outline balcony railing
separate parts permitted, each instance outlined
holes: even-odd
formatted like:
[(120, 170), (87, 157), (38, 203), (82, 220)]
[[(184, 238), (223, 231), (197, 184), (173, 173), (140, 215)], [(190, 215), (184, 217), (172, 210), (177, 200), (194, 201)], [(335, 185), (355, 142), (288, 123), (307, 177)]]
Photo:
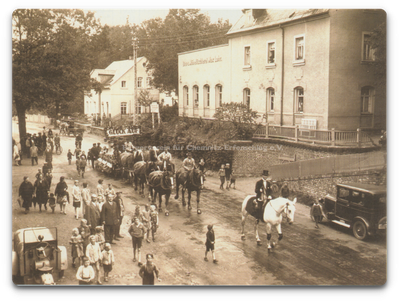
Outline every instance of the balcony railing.
[(323, 130), (303, 128), (299, 126), (282, 126), (265, 124), (267, 125), (259, 127), (253, 136), (253, 138), (260, 139), (274, 138), (285, 139), (297, 142), (305, 142), (315, 144), (321, 144), (335, 146), (354, 146), (369, 145), (373, 143), (370, 137), (359, 129), (355, 131), (345, 131), (332, 129), (330, 130)]

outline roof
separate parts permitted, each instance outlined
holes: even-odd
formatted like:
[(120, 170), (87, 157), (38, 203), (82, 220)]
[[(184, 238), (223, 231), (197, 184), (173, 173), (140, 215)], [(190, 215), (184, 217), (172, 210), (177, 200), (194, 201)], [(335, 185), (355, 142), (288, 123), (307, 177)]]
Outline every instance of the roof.
[(345, 184), (338, 184), (338, 186), (347, 188), (351, 189), (355, 189), (361, 191), (373, 194), (386, 194), (387, 188), (386, 190), (386, 186), (379, 186), (371, 184), (359, 183), (347, 183)]
[[(97, 70), (98, 76), (103, 78), (104, 79), (100, 81), (104, 84), (109, 84), (111, 85), (116, 82), (125, 74), (131, 69), (134, 67), (134, 61), (132, 60), (123, 60), (119, 61), (115, 61), (109, 65), (109, 66), (104, 69), (95, 69), (96, 72)], [(140, 57), (136, 59), (137, 63), (145, 57)]]
[(328, 9), (264, 9), (262, 10), (258, 9), (254, 12), (257, 17), (255, 18), (251, 12), (247, 10), (244, 13), (240, 18), (230, 29), (227, 34), (228, 35), (236, 33), (245, 32), (251, 30), (265, 28), (309, 17), (326, 13), (330, 10)]

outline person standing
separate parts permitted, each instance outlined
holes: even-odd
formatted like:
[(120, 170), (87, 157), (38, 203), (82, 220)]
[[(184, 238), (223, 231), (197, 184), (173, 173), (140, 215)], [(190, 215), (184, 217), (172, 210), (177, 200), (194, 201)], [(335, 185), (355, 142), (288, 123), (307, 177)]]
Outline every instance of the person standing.
[(224, 189), (223, 184), (224, 186), (225, 178), (225, 168), (224, 164), (222, 164), (220, 169), (219, 169), (218, 173), (220, 180), (220, 189)]
[(85, 183), (83, 183), (83, 188), (81, 192), (81, 198), (82, 204), (81, 202), (82, 208), (82, 215), (84, 215), (86, 211), (86, 206), (87, 208), (90, 204), (91, 197), (90, 194), (90, 188), (89, 190), (88, 185), (85, 181)]
[(47, 209), (47, 204), (49, 188), (47, 182), (44, 180), (42, 175), (40, 175), (38, 179), (35, 182), (34, 186), (35, 190), (34, 194), (36, 198), (36, 202), (38, 203), (39, 207), (39, 212), (43, 212), (42, 211), (41, 209), (43, 204), (46, 211)]
[(231, 173), (232, 171), (229, 163), (226, 163), (225, 171), (226, 185), (226, 190), (229, 190), (230, 186), (231, 177)]
[(95, 277), (95, 273), (93, 268), (90, 264), (90, 262), (89, 258), (85, 257), (83, 258), (84, 264), (79, 267), (77, 272), (76, 277), (79, 282), (79, 285), (90, 285), (94, 279)]
[(79, 177), (80, 175), (80, 165), (81, 167), (80, 162), (80, 158), (78, 155), (76, 158), (75, 165), (76, 163), (76, 167), (78, 174)]
[(74, 184), (72, 191), (73, 205), (75, 212), (75, 218), (78, 219), (79, 219), (79, 208), (81, 208), (81, 192), (79, 186), (78, 187), (79, 181), (75, 179)]
[(82, 178), (84, 178), (85, 168), (87, 164), (87, 160), (86, 156), (83, 151), (82, 154), (80, 157), (79, 163), (79, 167)]
[(151, 223), (150, 221), (151, 226), (152, 238), (153, 242), (155, 242), (155, 234), (159, 225), (159, 216), (157, 211), (155, 205), (151, 205), (150, 208), (150, 215)]
[(82, 141), (83, 139), (80, 133), (76, 136), (75, 140), (75, 144), (76, 148), (77, 148), (81, 149), (82, 145)]
[(49, 190), (50, 190), (52, 181), (52, 176), (53, 178), (52, 174), (51, 169), (49, 169), (45, 172), (47, 173), (44, 173), (44, 180), (47, 182)]
[(51, 167), (52, 169), (52, 162), (53, 156), (52, 152), (51, 147), (47, 147), (45, 151), (45, 162), (47, 162), (50, 169)]
[(141, 259), (141, 252), (142, 240), (144, 235), (145, 229), (144, 225), (138, 220), (140, 219), (136, 217), (134, 220), (134, 223), (131, 224), (128, 231), (132, 238), (133, 250), (133, 262), (137, 262), (136, 255), (136, 250), (137, 252), (138, 262), (138, 266), (142, 266)]
[(100, 280), (99, 271), (100, 273), (100, 264), (102, 259), (102, 255), (101, 250), (99, 244), (95, 241), (95, 237), (93, 236), (94, 235), (90, 236), (90, 243), (87, 245), (85, 255), (86, 253), (86, 257), (88, 257), (91, 267), (92, 266), (95, 273), (95, 276), (97, 284), (102, 284)]
[(32, 203), (32, 198), (34, 191), (34, 187), (32, 183), (29, 180), (28, 176), (24, 176), (23, 181), (20, 186), (19, 189), (19, 196), (23, 201), (22, 207), (25, 208), (25, 214), (29, 213), (29, 208), (31, 207)]
[(207, 256), (208, 251), (212, 251), (213, 263), (217, 263), (219, 261), (216, 259), (214, 247), (215, 243), (215, 236), (213, 228), (213, 225), (208, 225), (207, 227), (208, 231), (206, 234), (206, 240), (205, 244), (206, 248), (204, 260), (207, 261), (208, 261)]
[(322, 208), (320, 202), (322, 200), (316, 200), (313, 204), (311, 208), (311, 215), (312, 215), (315, 222), (315, 228), (319, 228), (318, 224), (321, 222), (323, 214), (322, 213)]
[(139, 275), (142, 279), (142, 284), (145, 285), (154, 285), (155, 279), (154, 275), (157, 279), (160, 283), (161, 279), (159, 277), (159, 270), (155, 264), (153, 262), (153, 255), (151, 254), (146, 254), (146, 263), (140, 268)]
[(107, 282), (108, 282), (108, 278), (109, 274), (112, 270), (112, 268), (115, 262), (115, 257), (113, 251), (111, 250), (111, 246), (109, 243), (105, 243), (105, 246), (103, 251), (102, 252), (102, 262), (104, 273), (104, 281)]
[(84, 219), (86, 219), (88, 224), (90, 228), (90, 231), (92, 235), (96, 233), (95, 232), (96, 227), (100, 225), (100, 210), (97, 205), (97, 196), (94, 194), (91, 195), (91, 199), (88, 203), (87, 201), (85, 208)]
[(32, 167), (34, 164), (35, 161), (37, 166), (38, 164), (38, 149), (37, 147), (33, 142), (32, 145), (30, 148), (30, 155), (32, 163)]
[(120, 232), (120, 226), (121, 226), (124, 215), (124, 207), (123, 200), (121, 197), (122, 192), (120, 191), (119, 190), (116, 194), (116, 196), (113, 201), (117, 206), (117, 210), (119, 218), (119, 222), (115, 227), (115, 235), (114, 233), (115, 240), (119, 240), (119, 238), (124, 238), (124, 237)]
[(52, 193), (51, 192), (48, 200), (48, 203), (52, 211), (53, 214), (55, 211), (56, 204), (56, 200), (54, 194)]
[(65, 214), (66, 216), (66, 207), (67, 201), (69, 204), (68, 193), (68, 187), (65, 181), (65, 180), (64, 176), (60, 176), (60, 181), (56, 186), (54, 194), (57, 200), (57, 202), (60, 206), (61, 213)]
[(98, 184), (96, 188), (97, 190), (97, 198), (99, 203), (105, 202), (104, 201), (104, 194), (105, 192), (103, 184), (103, 180), (101, 179), (99, 179), (98, 182)]
[(107, 198), (107, 200), (102, 207), (101, 214), (101, 222), (104, 226), (104, 229), (105, 241), (109, 243), (113, 244), (116, 242), (113, 242), (113, 238), (115, 231), (115, 225), (119, 224), (119, 220), (117, 204), (113, 202), (113, 195), (107, 195), (106, 200)]
[(70, 166), (71, 164), (71, 163), (73, 155), (70, 149), (69, 149), (67, 155), (67, 159)]
[(145, 208), (142, 212), (142, 221), (144, 226), (146, 230), (146, 239), (147, 243), (150, 243), (149, 237), (150, 238), (151, 225), (150, 210), (150, 206), (149, 204), (145, 204)]
[(113, 188), (112, 184), (108, 184), (107, 190), (106, 188), (104, 194), (106, 195), (104, 196), (111, 195), (115, 195), (115, 190)]
[(70, 239), (69, 244), (71, 245), (72, 263), (72, 267), (75, 268), (75, 263), (76, 259), (78, 259), (78, 263), (80, 267), (83, 263), (84, 252), (83, 249), (83, 240), (79, 232), (78, 228), (74, 228), (72, 231), (72, 235)]

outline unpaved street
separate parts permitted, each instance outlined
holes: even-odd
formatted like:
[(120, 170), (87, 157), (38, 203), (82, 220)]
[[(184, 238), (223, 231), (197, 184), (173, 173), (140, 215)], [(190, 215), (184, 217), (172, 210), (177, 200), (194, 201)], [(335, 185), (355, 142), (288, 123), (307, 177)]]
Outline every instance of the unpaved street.
[[(387, 261), (386, 238), (380, 237), (364, 242), (356, 240), (351, 234), (349, 230), (328, 224), (322, 224), (319, 229), (314, 229), (314, 223), (309, 219), (309, 207), (298, 204), (294, 224), (282, 223), (284, 238), (271, 252), (267, 252), (265, 229), (264, 225), (259, 226), (263, 245), (257, 247), (253, 229), (254, 219), (248, 218), (246, 225), (247, 240), (242, 241), (240, 236), (241, 228), (241, 203), (245, 196), (253, 193), (256, 179), (237, 179), (237, 189), (228, 191), (219, 189), (218, 178), (207, 177), (201, 199), (202, 214), (197, 215), (195, 200), (191, 211), (181, 205), (181, 200), (174, 200), (174, 191), (169, 204), (170, 216), (160, 215), (160, 225), (155, 242), (147, 243), (143, 241), (142, 255), (143, 261), (147, 252), (155, 254), (154, 262), (160, 267), (162, 281), (156, 285), (381, 285), (385, 283), (387, 272)], [(12, 230), (34, 226), (54, 226), (58, 228), (59, 244), (67, 247), (69, 266), (64, 278), (57, 284), (66, 285), (77, 285), (75, 277), (76, 270), (71, 265), (70, 247), (68, 243), (72, 229), (81, 223), (74, 218), (72, 205), (67, 206), (67, 215), (61, 215), (58, 206), (54, 215), (50, 210), (41, 213), (35, 208), (26, 216), (16, 202), (18, 188), (24, 175), (28, 175), (33, 183), (38, 167), (43, 167), (43, 158), (39, 158), (39, 166), (32, 166), (29, 159), (24, 158), (22, 166), (13, 166), (13, 181)], [(84, 179), (79, 179), (81, 183), (85, 180), (94, 192), (99, 178), (104, 178), (104, 184), (112, 183), (116, 190), (121, 190), (126, 209), (121, 232), (125, 237), (112, 246), (116, 259), (116, 264), (110, 275), (110, 280), (106, 285), (141, 285), (141, 279), (138, 275), (139, 267), (132, 260), (132, 246), (130, 237), (127, 231), (135, 204), (144, 205), (148, 200), (139, 196), (129, 184), (106, 177), (98, 171), (88, 168)], [(78, 179), (73, 159), (72, 165), (68, 165), (66, 154), (68, 148), (74, 151), (74, 138), (62, 137), (61, 142), (64, 151), (60, 156), (54, 155), (52, 193), (61, 175), (66, 176), (68, 185), (71, 191), (74, 179)], [(215, 264), (204, 260), (206, 226), (213, 223), (216, 237), (216, 255), (219, 262)], [(83, 150), (88, 150), (94, 142), (104, 142), (100, 137), (84, 133)], [(37, 132), (43, 125), (29, 124), (28, 132)], [(274, 231), (273, 239), (278, 238)]]

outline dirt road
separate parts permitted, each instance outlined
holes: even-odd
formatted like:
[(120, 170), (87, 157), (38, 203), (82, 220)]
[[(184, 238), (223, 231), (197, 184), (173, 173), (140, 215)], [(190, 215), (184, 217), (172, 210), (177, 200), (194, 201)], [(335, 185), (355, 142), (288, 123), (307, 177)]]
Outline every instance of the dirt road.
[[(246, 241), (240, 239), (241, 205), (242, 201), (247, 194), (252, 194), (255, 179), (237, 179), (237, 189), (228, 191), (220, 190), (217, 178), (207, 177), (201, 199), (202, 214), (197, 215), (194, 202), (192, 211), (181, 205), (181, 200), (174, 200), (174, 192), (170, 200), (170, 216), (160, 215), (160, 225), (155, 242), (148, 243), (143, 242), (142, 255), (150, 252), (155, 255), (154, 261), (160, 268), (162, 281), (156, 285), (381, 285), (385, 283), (387, 272), (387, 259), (386, 239), (381, 237), (365, 242), (356, 240), (348, 230), (328, 224), (323, 224), (316, 230), (309, 217), (309, 208), (298, 203), (294, 224), (282, 223), (284, 238), (271, 252), (267, 252), (265, 229), (264, 225), (260, 225), (260, 233), (263, 245), (257, 247), (253, 229), (254, 219), (248, 218), (246, 226)], [(138, 275), (139, 267), (132, 260), (132, 246), (130, 237), (127, 231), (135, 204), (144, 205), (148, 200), (139, 196), (130, 185), (107, 177), (95, 170), (88, 168), (84, 179), (79, 179), (74, 164), (68, 165), (66, 154), (68, 148), (74, 151), (74, 138), (62, 137), (61, 143), (65, 151), (60, 156), (54, 155), (52, 192), (61, 175), (65, 176), (70, 190), (74, 179), (87, 182), (90, 189), (95, 190), (98, 178), (104, 178), (104, 184), (112, 183), (115, 188), (122, 191), (126, 212), (121, 231), (125, 237), (112, 246), (117, 260), (107, 285), (141, 285), (141, 279)], [(13, 166), (13, 232), (21, 228), (33, 226), (57, 226), (59, 233), (59, 244), (67, 247), (69, 266), (64, 278), (57, 284), (66, 285), (78, 284), (75, 278), (76, 269), (71, 267), (70, 248), (68, 242), (73, 228), (79, 225), (80, 221), (75, 220), (72, 205), (67, 206), (67, 215), (60, 214), (58, 207), (54, 215), (49, 211), (40, 213), (34, 209), (26, 216), (16, 202), (18, 188), (24, 175), (28, 175), (32, 182), (38, 167), (43, 167), (43, 158), (39, 158), (39, 166), (31, 166), (29, 159), (24, 158), (22, 166)], [(213, 223), (216, 237), (216, 257), (220, 261), (216, 264), (203, 261), (206, 227)], [(104, 142), (99, 137), (85, 134), (83, 142), (83, 150), (88, 150), (94, 142)], [(37, 132), (42, 125), (29, 124), (30, 132)], [(273, 239), (277, 238), (274, 231)]]

